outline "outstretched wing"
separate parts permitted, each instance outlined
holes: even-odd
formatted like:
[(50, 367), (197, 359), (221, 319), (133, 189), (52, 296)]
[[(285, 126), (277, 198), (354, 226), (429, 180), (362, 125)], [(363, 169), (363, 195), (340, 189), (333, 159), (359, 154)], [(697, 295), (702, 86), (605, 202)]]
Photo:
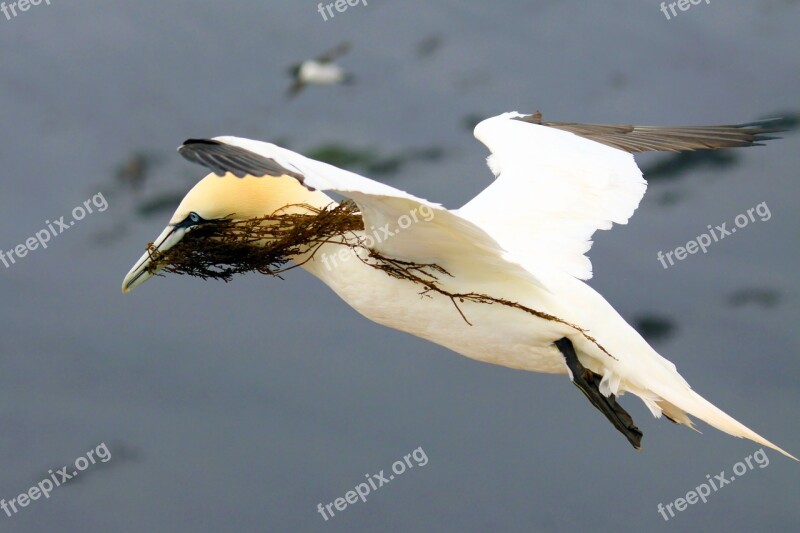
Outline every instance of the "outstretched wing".
[(637, 207), (646, 190), (646, 183), (631, 153), (651, 150), (672, 151), (712, 149), (755, 145), (771, 138), (763, 134), (774, 131), (767, 122), (725, 126), (689, 127), (667, 127), (583, 124), (560, 122), (543, 122), (540, 114), (507, 113), (483, 121), (476, 126), (474, 134), (491, 152), (488, 162), (497, 180), (456, 212), (482, 227), (528, 268), (534, 272), (539, 268), (556, 268), (583, 280), (592, 277), (592, 265), (586, 255), (592, 244), (591, 237), (597, 229), (611, 229), (612, 223), (625, 224)]
[(780, 119), (772, 119), (735, 125), (670, 127), (653, 126), (585, 124), (568, 122), (544, 122), (540, 111), (530, 115), (517, 117), (517, 120), (567, 131), (605, 145), (632, 153), (648, 151), (688, 151), (763, 145), (763, 141), (778, 138), (764, 135), (785, 130), (773, 126), (779, 123)]
[(292, 84), (287, 91), (287, 97), (291, 99), (298, 95), (305, 87), (305, 83), (299, 79), (296, 79)]
[(345, 55), (350, 51), (351, 47), (350, 42), (344, 41), (333, 48), (325, 52), (316, 58), (317, 61), (321, 63), (330, 63)]
[(366, 231), (378, 236), (373, 247), (378, 252), (390, 258), (421, 264), (436, 264), (459, 276), (470, 276), (472, 272), (484, 279), (522, 279), (541, 286), (534, 276), (523, 267), (480, 227), (441, 206), (387, 185), (325, 163), (317, 161), (269, 143), (234, 137), (218, 137), (210, 140), (192, 139), (187, 141), (177, 150), (188, 160), (201, 164), (220, 176), (230, 173), (238, 177), (250, 175), (267, 179), (271, 176), (291, 176), (310, 190), (332, 191), (354, 200), (360, 209)]

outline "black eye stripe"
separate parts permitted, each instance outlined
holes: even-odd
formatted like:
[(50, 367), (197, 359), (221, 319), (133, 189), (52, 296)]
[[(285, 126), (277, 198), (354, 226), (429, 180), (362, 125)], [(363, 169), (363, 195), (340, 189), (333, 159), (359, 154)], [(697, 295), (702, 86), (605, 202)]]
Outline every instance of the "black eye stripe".
[(181, 222), (175, 225), (176, 227), (183, 228), (189, 228), (205, 222), (208, 222), (200, 216), (195, 212), (190, 212), (188, 216)]

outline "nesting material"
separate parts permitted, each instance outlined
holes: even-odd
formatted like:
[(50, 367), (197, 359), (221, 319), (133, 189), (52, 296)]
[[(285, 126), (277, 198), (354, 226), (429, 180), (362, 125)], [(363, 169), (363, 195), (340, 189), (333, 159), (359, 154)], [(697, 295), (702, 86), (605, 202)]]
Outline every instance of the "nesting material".
[(302, 208), (307, 213), (277, 213), (267, 216), (244, 220), (227, 220), (200, 225), (188, 232), (178, 244), (166, 251), (158, 251), (151, 242), (148, 247), (152, 262), (148, 270), (153, 273), (160, 269), (170, 273), (193, 276), (205, 279), (221, 279), (228, 282), (234, 275), (255, 272), (276, 276), (285, 270), (290, 257), (312, 250), (320, 245), (337, 237), (363, 229), (363, 221), (355, 204), (349, 200), (325, 209), (318, 209), (307, 205), (289, 206)]
[(394, 259), (383, 256), (372, 249), (364, 262), (394, 278), (408, 280), (420, 286), (422, 295), (430, 295), (430, 293), (437, 293), (449, 298), (465, 322), (471, 324), (459, 305), (468, 302), (478, 303), (490, 305), (502, 305), (516, 309), (538, 318), (563, 324), (575, 330), (614, 360), (619, 360), (612, 355), (592, 336), (584, 329), (554, 315), (533, 309), (514, 301), (473, 292), (467, 293), (454, 293), (443, 289), (440, 280), (442, 276), (453, 277), (448, 271), (435, 264), (421, 264)]
[[(152, 274), (161, 269), (166, 272), (208, 279), (221, 279), (228, 282), (234, 275), (255, 272), (278, 277), (291, 267), (286, 266), (291, 257), (313, 251), (322, 244), (332, 241), (355, 249), (364, 245), (352, 233), (363, 229), (363, 220), (356, 205), (351, 200), (323, 209), (303, 205), (286, 207), (299, 207), (308, 213), (280, 213), (246, 220), (213, 222), (199, 226), (188, 232), (181, 241), (169, 250), (159, 252), (151, 242), (148, 246), (152, 261), (149, 270)], [(612, 358), (616, 359), (585, 330), (556, 316), (527, 307), (517, 302), (477, 293), (453, 293), (444, 289), (440, 278), (453, 276), (437, 264), (421, 264), (399, 260), (384, 256), (374, 249), (367, 253), (357, 255), (364, 263), (383, 272), (392, 277), (406, 280), (418, 285), (422, 295), (440, 294), (449, 298), (466, 323), (471, 324), (459, 305), (467, 302), (508, 306), (545, 320), (559, 322), (574, 329)], [(352, 237), (345, 240), (342, 236)]]

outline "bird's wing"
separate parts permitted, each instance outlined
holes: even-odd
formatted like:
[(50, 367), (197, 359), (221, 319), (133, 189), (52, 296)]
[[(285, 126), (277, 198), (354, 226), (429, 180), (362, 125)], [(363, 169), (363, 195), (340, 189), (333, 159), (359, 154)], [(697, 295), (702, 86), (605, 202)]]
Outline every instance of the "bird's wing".
[(306, 84), (299, 79), (296, 79), (287, 91), (287, 97), (291, 99), (299, 94), (304, 88)]
[(234, 137), (218, 137), (209, 140), (189, 139), (177, 150), (188, 160), (201, 164), (220, 176), (230, 173), (238, 177), (252, 176), (263, 177), (291, 176), (310, 190), (332, 191), (355, 201), (360, 209), (366, 234), (374, 236), (372, 248), (386, 257), (418, 264), (436, 264), (459, 276), (479, 273), (485, 279), (523, 279), (541, 287), (541, 283), (509, 254), (488, 234), (475, 224), (441, 206), (382, 183), (313, 159), (269, 143)]
[(351, 48), (351, 46), (349, 42), (346, 41), (341, 43), (317, 57), (316, 60), (321, 63), (330, 63), (341, 57), (349, 52)]
[(637, 207), (648, 186), (631, 153), (645, 151), (678, 151), (750, 146), (768, 138), (762, 134), (778, 130), (769, 128), (769, 122), (724, 126), (688, 127), (665, 127), (544, 122), (538, 112), (533, 115), (507, 113), (483, 121), (476, 126), (474, 134), (491, 152), (488, 162), (497, 180), (456, 212), (482, 227), (531, 271), (544, 267), (556, 268), (580, 279), (589, 279), (593, 273), (591, 263), (585, 255), (591, 247), (591, 237), (597, 229), (611, 229), (612, 223), (625, 224)]

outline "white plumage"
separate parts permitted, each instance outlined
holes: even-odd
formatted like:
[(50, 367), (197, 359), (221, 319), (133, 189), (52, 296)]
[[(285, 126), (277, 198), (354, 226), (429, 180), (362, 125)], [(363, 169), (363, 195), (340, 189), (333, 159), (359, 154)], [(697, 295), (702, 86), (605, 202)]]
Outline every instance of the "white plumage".
[[(372, 249), (387, 257), (415, 263), (435, 263), (452, 275), (440, 277), (441, 287), (450, 294), (482, 294), (542, 313), (538, 317), (509, 306), (471, 301), (458, 302), (443, 294), (420, 295), (420, 287), (403, 280), (392, 278), (355, 257), (366, 258), (367, 250), (357, 247), (332, 265), (321, 258), (341, 255), (341, 244), (328, 243), (300, 258), (304, 268), (322, 280), (361, 314), (379, 323), (419, 336), (475, 359), (519, 369), (551, 373), (569, 373), (564, 354), (554, 343), (563, 337), (571, 342), (581, 365), (602, 377), (598, 389), (605, 397), (630, 392), (640, 397), (657, 418), (663, 413), (676, 422), (691, 425), (690, 414), (733, 436), (744, 437), (792, 456), (738, 422), (695, 393), (670, 362), (655, 352), (603, 297), (582, 281), (592, 276), (592, 265), (586, 256), (594, 231), (629, 221), (647, 187), (631, 152), (651, 149), (684, 150), (752, 145), (765, 130), (759, 125), (725, 126), (701, 128), (664, 128), (541, 123), (541, 116), (508, 113), (480, 122), (474, 135), (492, 151), (488, 163), (497, 179), (464, 207), (452, 211), (403, 191), (268, 143), (233, 137), (187, 142), (180, 153), (224, 176), (210, 174), (192, 190), (173, 216), (170, 225), (183, 231), (191, 212), (207, 220), (218, 218), (244, 218), (273, 213), (289, 203), (305, 203), (322, 208), (334, 201), (319, 191), (335, 192), (356, 201), (364, 219), (365, 232), (349, 237), (354, 242), (387, 227), (393, 235), (371, 241)], [(143, 271), (149, 260), (145, 255), (122, 283), (125, 292), (151, 276)], [(420, 215), (410, 225), (398, 224), (402, 216)]]
[(637, 207), (646, 190), (646, 183), (631, 154), (602, 145), (569, 132), (512, 119), (524, 116), (517, 113), (507, 113), (481, 122), (475, 129), (475, 135), (492, 153), (489, 166), (498, 179), (458, 211), (460, 215), (480, 225), (502, 245), (535, 271), (538, 265), (549, 265), (581, 279), (591, 279), (591, 263), (585, 255), (591, 245), (591, 236), (598, 229), (609, 229), (613, 223), (625, 224)]

